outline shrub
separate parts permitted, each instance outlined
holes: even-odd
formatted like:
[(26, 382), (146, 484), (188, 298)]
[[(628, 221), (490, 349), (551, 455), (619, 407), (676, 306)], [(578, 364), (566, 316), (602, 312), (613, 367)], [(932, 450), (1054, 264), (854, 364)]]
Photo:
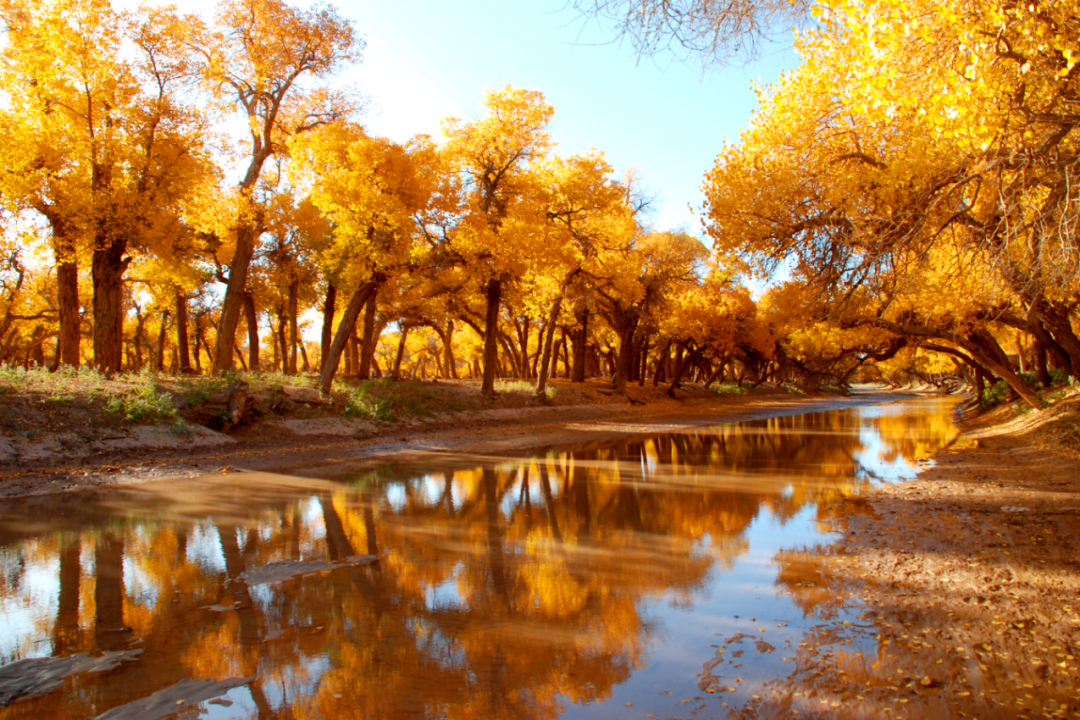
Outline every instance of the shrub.
[(391, 405), (387, 400), (372, 397), (369, 393), (368, 384), (349, 389), (343, 413), (348, 418), (358, 417), (385, 422), (392, 422), (396, 420), (396, 416), (392, 409)]
[(984, 390), (980, 399), (980, 406), (985, 409), (992, 408), (1002, 403), (1009, 394), (1009, 385), (1003, 380), (999, 380)]
[(747, 389), (734, 382), (722, 382), (711, 389), (716, 393), (723, 395), (741, 395), (747, 393)]
[(175, 419), (176, 409), (169, 392), (163, 391), (159, 392), (148, 378), (140, 379), (131, 392), (111, 398), (104, 407), (110, 413), (122, 417), (125, 422), (133, 424), (154, 424)]

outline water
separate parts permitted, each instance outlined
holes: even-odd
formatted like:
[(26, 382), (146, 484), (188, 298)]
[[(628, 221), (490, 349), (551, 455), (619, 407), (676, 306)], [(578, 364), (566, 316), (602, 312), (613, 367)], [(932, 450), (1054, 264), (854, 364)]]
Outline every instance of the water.
[[(115, 709), (113, 717), (302, 718), (520, 718), (729, 717), (792, 671), (795, 653), (822, 620), (813, 600), (840, 592), (814, 562), (812, 549), (829, 544), (834, 520), (859, 508), (859, 497), (876, 483), (901, 481), (954, 436), (951, 400), (933, 398), (552, 448), (525, 457), (431, 456), (410, 463), (361, 466), (348, 474), (309, 467), (303, 477), (250, 473), (6, 503), (0, 517), (0, 665), (31, 658), (66, 658), (0, 668), (0, 703), (23, 697), (0, 710), (0, 718), (87, 718)], [(873, 653), (872, 634), (838, 635), (825, 644), (846, 653)], [(833, 626), (866, 626), (855, 598), (830, 611)], [(256, 569), (271, 565), (284, 579), (262, 583)], [(105, 672), (74, 665), (105, 654)], [(140, 715), (126, 704), (148, 698), (157, 704)], [(201, 689), (182, 680), (233, 681)]]

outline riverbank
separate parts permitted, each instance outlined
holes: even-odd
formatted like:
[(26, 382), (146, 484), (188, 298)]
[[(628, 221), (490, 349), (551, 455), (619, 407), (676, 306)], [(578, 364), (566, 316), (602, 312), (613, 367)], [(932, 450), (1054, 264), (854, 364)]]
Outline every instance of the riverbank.
[[(411, 403), (424, 402), (422, 411), (387, 420), (357, 416), (316, 403), (317, 395), (306, 388), (283, 388), (280, 393), (290, 402), (226, 433), (190, 423), (125, 426), (103, 422), (84, 413), (82, 428), (70, 428), (78, 419), (61, 415), (30, 438), (9, 432), (0, 453), (0, 499), (45, 494), (171, 478), (194, 477), (211, 473), (271, 469), (286, 473), (319, 464), (352, 463), (369, 459), (429, 452), (495, 453), (650, 432), (712, 422), (728, 422), (878, 403), (907, 396), (912, 392), (869, 391), (849, 395), (804, 396), (780, 388), (764, 387), (742, 393), (721, 394), (698, 385), (687, 384), (671, 398), (659, 387), (630, 385), (625, 396), (616, 394), (602, 380), (578, 384), (559, 379), (552, 383), (552, 396), (543, 401), (533, 398), (524, 383), (505, 386), (493, 401), (480, 400), (476, 381), (409, 384)], [(383, 396), (401, 390), (386, 382)], [(255, 404), (266, 402), (253, 393)]]
[[(758, 717), (793, 717), (781, 707), (806, 697), (833, 717), (949, 718), (1080, 717), (1080, 460), (1070, 440), (1078, 428), (1076, 394), (1070, 394), (1054, 407), (1036, 412), (1009, 407), (958, 422), (963, 434), (912, 482), (880, 486), (868, 496), (848, 499), (841, 507), (828, 508), (828, 521), (842, 536), (834, 545), (784, 553), (778, 559), (785, 573), (818, 580), (782, 588), (822, 621), (820, 632), (809, 637), (799, 650), (793, 674), (756, 708)], [(876, 656), (845, 652), (845, 643), (857, 638), (876, 640)], [(830, 621), (840, 607), (861, 609), (866, 625)]]

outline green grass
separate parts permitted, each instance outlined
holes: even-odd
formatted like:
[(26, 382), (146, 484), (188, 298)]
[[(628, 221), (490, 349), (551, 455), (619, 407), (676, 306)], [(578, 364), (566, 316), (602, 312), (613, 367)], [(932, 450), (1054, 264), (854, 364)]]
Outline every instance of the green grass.
[(748, 392), (746, 388), (740, 386), (734, 382), (724, 382), (710, 388), (716, 393), (722, 395), (742, 395)]
[[(517, 392), (527, 394), (535, 394), (535, 381), (522, 380), (496, 380), (494, 384), (494, 388), (497, 393), (508, 393)], [(555, 397), (557, 389), (552, 386), (545, 387), (545, 397), (551, 399)]]
[(358, 387), (350, 388), (347, 392), (346, 401), (343, 411), (344, 416), (348, 418), (360, 418), (385, 422), (394, 422), (397, 418), (391, 407), (390, 403), (383, 399), (372, 397), (366, 384)]
[(178, 415), (170, 393), (166, 391), (159, 391), (150, 377), (140, 379), (129, 392), (112, 397), (105, 403), (105, 410), (131, 424), (156, 424), (174, 420)]
[(802, 395), (806, 395), (806, 392), (792, 383), (785, 382), (780, 384), (780, 387), (790, 393)]

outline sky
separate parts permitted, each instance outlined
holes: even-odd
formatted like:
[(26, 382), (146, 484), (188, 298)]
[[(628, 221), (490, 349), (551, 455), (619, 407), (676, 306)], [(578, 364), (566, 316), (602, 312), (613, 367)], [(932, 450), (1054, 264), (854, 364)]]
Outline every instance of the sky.
[(640, 178), (657, 199), (653, 221), (656, 229), (683, 229), (701, 237), (701, 222), (691, 208), (700, 209), (703, 199), (699, 186), (726, 138), (734, 142), (758, 103), (752, 85), (774, 83), (784, 68), (793, 68), (798, 60), (793, 50), (781, 44), (765, 46), (762, 60), (749, 65), (710, 71), (666, 57), (637, 59), (629, 43), (616, 44), (611, 29), (584, 23), (580, 15), (561, 0), (472, 0), (466, 4), (431, 1), (346, 0), (336, 4), (343, 15), (355, 21), (367, 44), (362, 62), (342, 73), (343, 80), (357, 86), (370, 100), (364, 121), (369, 132), (401, 142), (420, 132), (439, 137), (441, 119), (452, 115), (468, 121), (482, 116), (485, 87), (506, 84), (541, 91), (556, 110), (550, 131), (562, 154), (601, 149), (618, 174), (636, 166)]

